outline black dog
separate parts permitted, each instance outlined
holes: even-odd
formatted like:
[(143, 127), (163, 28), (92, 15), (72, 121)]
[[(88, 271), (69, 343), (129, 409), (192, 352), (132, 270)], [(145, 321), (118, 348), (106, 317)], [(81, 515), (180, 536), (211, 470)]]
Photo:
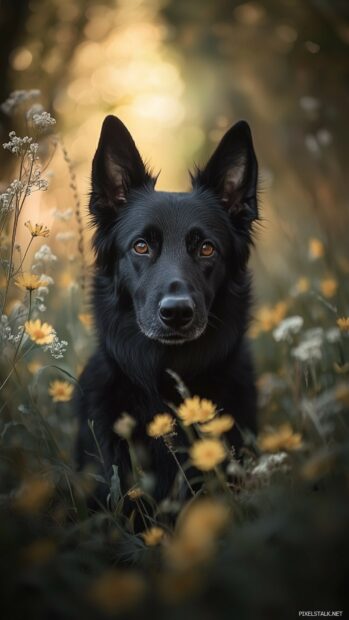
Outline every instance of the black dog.
[(239, 122), (226, 133), (205, 168), (192, 174), (192, 191), (180, 193), (154, 191), (156, 181), (144, 164), (129, 132), (119, 119), (110, 115), (104, 121), (98, 146), (93, 162), (90, 210), (95, 228), (94, 245), (96, 260), (93, 300), (99, 347), (82, 374), (77, 399), (80, 424), (77, 449), (79, 466), (84, 467), (97, 449), (87, 420), (93, 421), (95, 435), (103, 457), (105, 473), (110, 477), (113, 464), (117, 464), (123, 492), (128, 489), (130, 464), (127, 443), (113, 432), (113, 425), (123, 412), (129, 413), (138, 422), (133, 435), (135, 443), (143, 445), (149, 459), (147, 465), (156, 476), (155, 499), (161, 499), (168, 494), (176, 474), (176, 465), (161, 440), (146, 437), (146, 426), (155, 414), (169, 410), (167, 403), (180, 403), (175, 383), (167, 370), (176, 372), (192, 394), (212, 400), (220, 410), (232, 414), (237, 422), (228, 439), (237, 450), (243, 444), (239, 429), (256, 430), (256, 395), (253, 367), (245, 337), (250, 311), (250, 277), (247, 266), (252, 240), (251, 225), (258, 216), (256, 195), (257, 163), (249, 127), (246, 122)]

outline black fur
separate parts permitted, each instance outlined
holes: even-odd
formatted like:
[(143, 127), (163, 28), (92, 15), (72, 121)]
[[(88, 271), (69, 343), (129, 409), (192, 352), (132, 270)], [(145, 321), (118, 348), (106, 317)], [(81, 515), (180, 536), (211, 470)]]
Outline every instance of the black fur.
[[(156, 413), (169, 410), (168, 403), (180, 403), (174, 380), (167, 372), (167, 368), (177, 373), (192, 394), (211, 399), (221, 410), (233, 415), (237, 422), (228, 439), (238, 451), (242, 443), (239, 427), (256, 431), (256, 395), (253, 366), (245, 336), (251, 303), (250, 278), (247, 266), (252, 240), (252, 221), (258, 218), (256, 194), (257, 164), (249, 128), (246, 122), (239, 122), (227, 132), (206, 166), (192, 174), (192, 191), (180, 193), (155, 191), (156, 180), (145, 166), (128, 131), (118, 118), (110, 116), (105, 119), (93, 164), (90, 210), (95, 228), (94, 245), (96, 260), (93, 301), (98, 340), (98, 347), (82, 374), (76, 397), (80, 424), (77, 447), (78, 465), (83, 468), (97, 451), (87, 420), (93, 420), (95, 433), (103, 455), (105, 472), (109, 477), (114, 463), (118, 466), (123, 492), (129, 487), (129, 455), (126, 441), (118, 437), (112, 430), (115, 420), (126, 411), (137, 421), (133, 442), (144, 447), (145, 464), (156, 476), (154, 495), (158, 500), (168, 494), (177, 468), (161, 440), (147, 438), (145, 427)], [(177, 323), (165, 324), (159, 313), (166, 304), (170, 305), (170, 321), (174, 316)], [(214, 245), (214, 256), (201, 256), (204, 241)], [(138, 254), (134, 244), (140, 239), (147, 244), (148, 253)], [(182, 305), (189, 314), (189, 324), (181, 317)]]

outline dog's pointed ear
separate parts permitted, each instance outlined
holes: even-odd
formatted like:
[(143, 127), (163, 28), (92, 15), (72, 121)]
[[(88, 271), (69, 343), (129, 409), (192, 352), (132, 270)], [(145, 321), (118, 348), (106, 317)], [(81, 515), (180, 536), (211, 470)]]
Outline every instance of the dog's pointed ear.
[[(117, 117), (110, 115), (104, 119), (97, 149), (92, 163), (92, 189), (94, 193), (107, 199), (109, 205), (118, 206), (127, 203), (128, 194), (131, 189), (140, 187), (153, 180), (142, 159), (131, 135), (125, 126)], [(95, 212), (96, 206), (92, 199), (91, 204), (91, 210)]]
[(238, 215), (250, 221), (258, 218), (257, 194), (258, 166), (249, 125), (244, 121), (240, 121), (230, 128), (223, 137), (204, 169), (198, 169), (192, 177), (193, 186), (206, 188), (212, 190), (219, 198), (223, 206), (233, 215)]

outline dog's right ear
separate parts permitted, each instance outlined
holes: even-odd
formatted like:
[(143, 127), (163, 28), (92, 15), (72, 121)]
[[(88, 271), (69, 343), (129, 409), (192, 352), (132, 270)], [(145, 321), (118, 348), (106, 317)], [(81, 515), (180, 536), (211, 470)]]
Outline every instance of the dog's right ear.
[(153, 181), (142, 159), (131, 135), (125, 126), (117, 117), (110, 115), (104, 119), (97, 149), (92, 163), (92, 195), (90, 205), (91, 212), (95, 216), (107, 206), (116, 208), (127, 203), (128, 194), (131, 189), (140, 187)]

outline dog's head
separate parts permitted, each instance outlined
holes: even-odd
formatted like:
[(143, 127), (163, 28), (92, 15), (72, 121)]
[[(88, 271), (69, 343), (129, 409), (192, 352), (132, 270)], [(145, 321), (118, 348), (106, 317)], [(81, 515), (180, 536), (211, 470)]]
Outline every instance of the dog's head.
[(257, 162), (253, 147), (250, 129), (246, 122), (239, 122), (226, 133), (204, 169), (197, 169), (192, 176), (192, 191), (180, 193), (156, 191), (154, 179), (145, 165), (129, 132), (120, 120), (109, 115), (104, 122), (92, 169), (92, 190), (90, 208), (96, 231), (94, 239), (97, 264), (101, 272), (115, 283), (115, 304), (117, 296), (132, 308), (140, 331), (149, 338), (167, 345), (179, 344), (200, 338), (209, 323), (211, 312), (214, 320), (214, 302), (223, 284), (238, 276), (245, 269), (251, 242), (251, 224), (258, 216), (256, 195), (257, 177)]

